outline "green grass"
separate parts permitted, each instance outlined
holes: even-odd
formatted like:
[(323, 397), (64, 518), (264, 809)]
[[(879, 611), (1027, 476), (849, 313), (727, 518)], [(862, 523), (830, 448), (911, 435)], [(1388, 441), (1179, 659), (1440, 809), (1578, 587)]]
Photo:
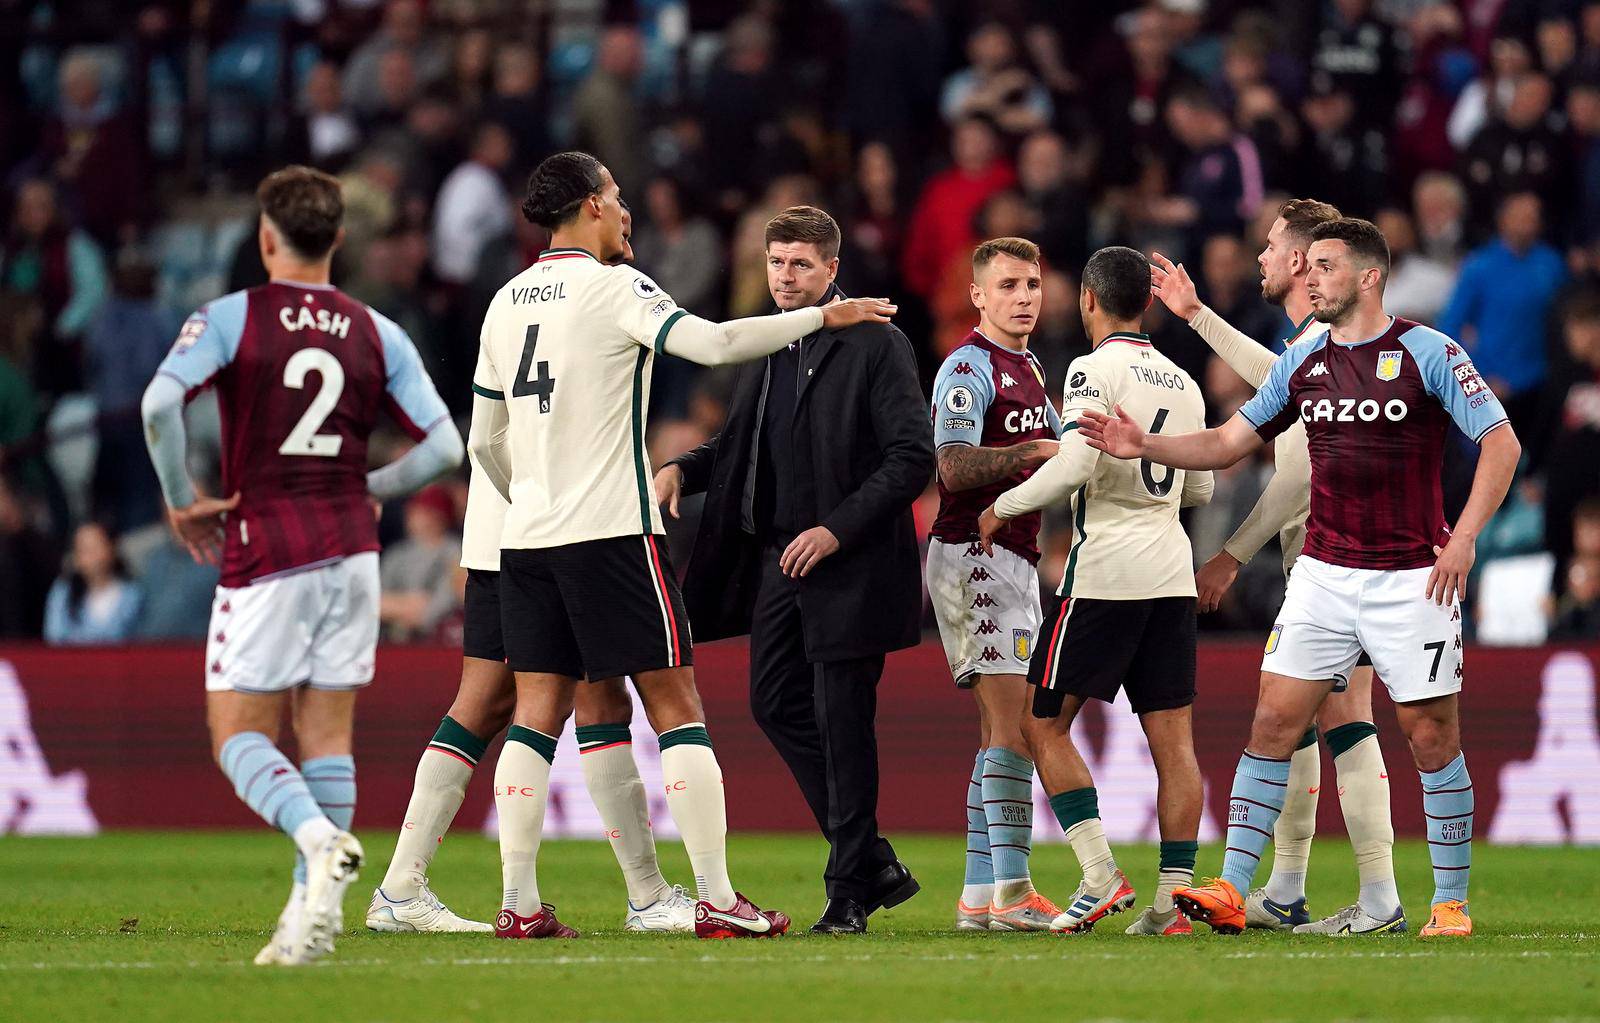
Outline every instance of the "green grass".
[[(120, 833), (89, 840), (0, 838), (0, 1020), (305, 1020), (338, 1023), (373, 1020), (748, 1020), (1211, 1019), (1238, 1020), (1600, 1018), (1600, 931), (1589, 920), (1600, 874), (1594, 850), (1476, 848), (1473, 879), (1476, 936), (1465, 942), (1425, 943), (1412, 936), (1334, 940), (1249, 932), (1240, 938), (1134, 939), (1121, 933), (1130, 916), (1113, 917), (1087, 936), (956, 934), (948, 926), (962, 874), (958, 837), (906, 837), (895, 844), (925, 885), (919, 898), (873, 918), (869, 936), (821, 938), (803, 934), (820, 907), (821, 842), (805, 836), (738, 836), (729, 849), (736, 883), (762, 904), (794, 915), (798, 933), (777, 941), (711, 942), (619, 932), (625, 895), (608, 847), (600, 843), (550, 842), (541, 855), (542, 892), (585, 937), (573, 942), (497, 942), (482, 936), (373, 935), (360, 926), (367, 900), (393, 845), (387, 835), (363, 834), (372, 866), (349, 894), (345, 913), (352, 928), (329, 960), (301, 970), (250, 966), (287, 891), (287, 842), (261, 833)], [(471, 834), (451, 839), (434, 867), (435, 887), (454, 908), (485, 920), (497, 909), (499, 873), (496, 846)], [(1349, 850), (1335, 837), (1313, 851), (1312, 908), (1331, 913), (1354, 892)], [(1408, 842), (1397, 850), (1401, 889), (1416, 929), (1424, 922), (1431, 885), (1425, 846)], [(1034, 873), (1042, 891), (1064, 901), (1077, 877), (1069, 849), (1053, 845), (1037, 850)], [(1126, 847), (1118, 855), (1146, 902), (1156, 871), (1153, 847)], [(671, 842), (662, 850), (669, 878), (689, 876), (681, 848)], [(1216, 847), (1201, 850), (1201, 871), (1217, 869)]]

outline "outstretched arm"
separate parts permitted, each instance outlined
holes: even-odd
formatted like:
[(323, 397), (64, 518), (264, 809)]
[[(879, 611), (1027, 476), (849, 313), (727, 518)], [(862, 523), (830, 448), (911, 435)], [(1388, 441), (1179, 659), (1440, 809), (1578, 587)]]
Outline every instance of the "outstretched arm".
[(1206, 470), (1226, 468), (1261, 446), (1263, 439), (1243, 416), (1236, 414), (1220, 427), (1181, 435), (1148, 434), (1118, 404), (1113, 416), (1091, 410), (1083, 410), (1077, 422), (1089, 446), (1121, 459), (1144, 459), (1157, 464), (1188, 470)]
[(659, 329), (657, 349), (702, 365), (712, 366), (748, 361), (774, 353), (789, 344), (823, 328), (836, 329), (864, 322), (888, 323), (897, 307), (882, 299), (850, 299), (835, 302), (825, 307), (810, 307), (774, 315), (750, 317), (718, 323), (708, 321), (679, 310)]
[(938, 474), (946, 489), (953, 492), (968, 490), (1011, 477), (1022, 471), (1042, 465), (1049, 461), (1059, 448), (1059, 441), (1037, 440), (1000, 448), (988, 448), (959, 443), (951, 443), (939, 448), (937, 455)]
[(1175, 264), (1158, 252), (1151, 255), (1152, 292), (1171, 311), (1186, 321), (1228, 365), (1254, 388), (1259, 388), (1266, 379), (1277, 357), (1274, 353), (1228, 323), (1220, 316), (1200, 301), (1196, 288), (1183, 264)]

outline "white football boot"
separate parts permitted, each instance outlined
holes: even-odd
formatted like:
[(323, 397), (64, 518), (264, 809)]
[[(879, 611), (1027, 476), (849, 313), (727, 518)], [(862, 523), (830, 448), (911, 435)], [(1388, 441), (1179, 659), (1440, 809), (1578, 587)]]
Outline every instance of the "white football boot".
[(695, 912), (696, 900), (682, 885), (673, 885), (665, 896), (643, 907), (634, 906), (630, 899), (623, 929), (629, 932), (660, 932), (693, 933), (695, 929)]
[(279, 965), (285, 957), (293, 958), (303, 927), (306, 888), (303, 882), (294, 882), (289, 898), (279, 916), (271, 939), (254, 958), (255, 965)]
[(1332, 916), (1316, 921), (1295, 926), (1293, 930), (1294, 934), (1317, 934), (1339, 936), (1347, 936), (1406, 932), (1408, 928), (1403, 908), (1398, 908), (1388, 919), (1380, 919), (1369, 915), (1358, 903), (1346, 907)]
[(307, 857), (307, 888), (304, 918), (304, 935), (292, 959), (283, 961), (284, 965), (297, 965), (313, 961), (332, 952), (336, 938), (342, 926), (342, 900), (349, 885), (356, 880), (364, 855), (361, 844), (351, 833), (339, 831), (326, 840), (314, 854)]
[(365, 921), (367, 927), (374, 931), (392, 933), (493, 933), (493, 924), (465, 919), (446, 907), (424, 880), (414, 897), (400, 900), (390, 899), (380, 886), (375, 890), (367, 911)]

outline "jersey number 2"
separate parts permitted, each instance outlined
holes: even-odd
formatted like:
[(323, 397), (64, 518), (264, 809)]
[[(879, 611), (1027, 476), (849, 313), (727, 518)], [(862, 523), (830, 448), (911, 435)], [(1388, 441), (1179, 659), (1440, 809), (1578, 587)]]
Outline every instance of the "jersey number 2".
[(278, 450), (280, 454), (290, 456), (337, 457), (341, 449), (343, 438), (336, 434), (321, 434), (317, 432), (337, 405), (346, 378), (341, 363), (329, 352), (319, 348), (306, 348), (295, 352), (284, 366), (283, 385), (298, 390), (305, 388), (307, 375), (313, 371), (319, 374), (321, 381), (320, 389)]
[[(1142, 459), (1140, 463), (1142, 479), (1149, 493), (1156, 497), (1165, 497), (1171, 490), (1175, 473), (1173, 468), (1165, 466), (1165, 475), (1159, 480), (1155, 479), (1154, 470), (1155, 466), (1147, 459)], [(1149, 429), (1149, 434), (1158, 434), (1169, 414), (1169, 409), (1159, 409)]]
[(519, 397), (536, 395), (539, 399), (539, 411), (547, 414), (550, 410), (551, 399), (556, 381), (548, 374), (549, 364), (546, 360), (537, 363), (537, 376), (530, 379), (530, 370), (534, 369), (534, 360), (539, 330), (539, 324), (532, 324), (527, 327), (524, 347), (517, 376), (512, 389), (513, 397)]

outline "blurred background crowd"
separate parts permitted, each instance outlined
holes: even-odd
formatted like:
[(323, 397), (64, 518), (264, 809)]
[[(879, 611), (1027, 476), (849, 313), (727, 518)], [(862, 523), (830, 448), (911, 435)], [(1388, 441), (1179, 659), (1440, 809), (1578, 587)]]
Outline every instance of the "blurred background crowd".
[[(1293, 326), (1260, 300), (1255, 256), (1283, 197), (1313, 196), (1380, 223), (1395, 253), (1388, 308), (1461, 338), (1508, 407), (1528, 455), (1510, 500), (1480, 541), (1475, 617), (1480, 640), (1506, 642), (1600, 636), (1600, 0), (251, 0), (0, 0), (0, 637), (78, 643), (203, 637), (215, 577), (170, 541), (137, 421), (139, 397), (189, 309), (265, 278), (255, 247), (252, 186), (269, 169), (304, 161), (342, 177), (348, 238), (335, 263), (336, 283), (407, 328), (452, 410), (465, 416), (481, 315), (495, 289), (530, 263), (546, 239), (517, 212), (528, 170), (556, 148), (586, 148), (610, 166), (633, 210), (636, 262), (688, 309), (714, 319), (769, 312), (760, 241), (765, 220), (792, 203), (823, 205), (844, 227), (839, 283), (847, 293), (893, 296), (926, 380), (976, 321), (967, 296), (969, 248), (980, 238), (1019, 233), (1039, 241), (1046, 259), (1045, 315), (1031, 342), (1054, 383), (1088, 344), (1077, 321), (1077, 271), (1094, 247), (1119, 242), (1187, 261), (1211, 307), (1263, 343), (1278, 346)], [(384, 510), (384, 629), (391, 641), (451, 641), (460, 631), (462, 477)], [(718, 430), (729, 377), (668, 358), (657, 365), (649, 444), (656, 465)], [(1244, 517), (1271, 474), (1270, 449), (1219, 476), (1215, 499), (1188, 522), (1198, 561), (1210, 557)], [(1203, 382), (1215, 422), (1232, 414), (1251, 391), (1159, 305), (1148, 318), (1154, 341)], [(1215, 631), (1261, 630), (1273, 619), (1283, 587), (1278, 556), (1269, 549), (1247, 566), (1222, 610), (1201, 620)], [(195, 478), (217, 488), (215, 405), (191, 406)], [(1042, 575), (1054, 585), (1071, 532), (1062, 515), (1047, 521)], [(1460, 436), (1447, 473), (1447, 506), (1464, 500), (1474, 449)], [(397, 433), (373, 445), (385, 461), (405, 442)], [(681, 564), (689, 523), (671, 525)]]

